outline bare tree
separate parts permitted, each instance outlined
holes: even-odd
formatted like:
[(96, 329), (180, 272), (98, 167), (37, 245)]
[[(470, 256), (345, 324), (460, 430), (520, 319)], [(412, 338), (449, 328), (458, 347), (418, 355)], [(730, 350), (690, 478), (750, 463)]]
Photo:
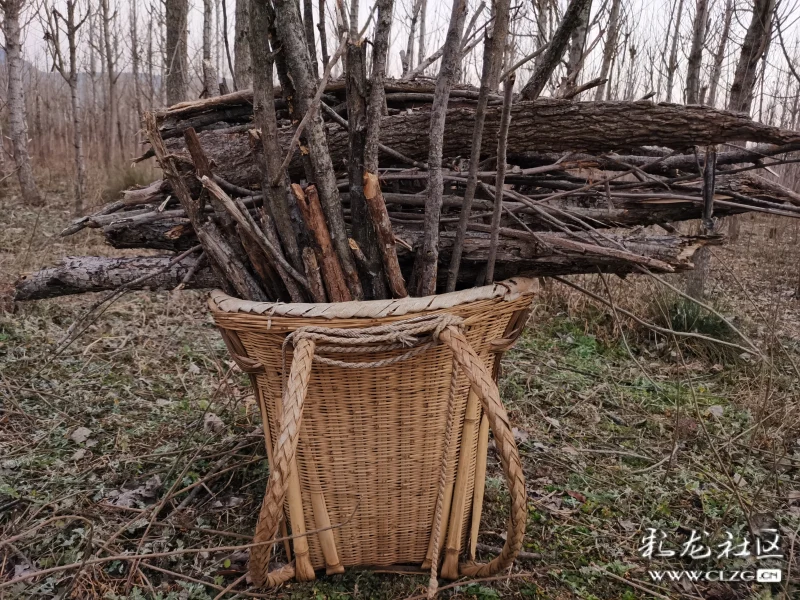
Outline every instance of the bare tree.
[(35, 206), (40, 206), (43, 202), (33, 175), (27, 143), (28, 139), (25, 121), (25, 107), (23, 93), (22, 71), (23, 67), (20, 18), (26, 0), (0, 0), (0, 8), (3, 12), (3, 31), (5, 38), (8, 78), (7, 99), (9, 118), (9, 133), (11, 138), (17, 174), (23, 198), (26, 203)]
[(728, 110), (749, 113), (751, 109), (756, 80), (758, 63), (764, 56), (770, 41), (773, 15), (775, 10), (775, 0), (754, 0), (754, 4), (751, 21), (742, 44), (741, 50), (730, 91)]
[[(616, 50), (619, 26), (619, 19), (621, 0), (612, 0), (607, 29), (606, 39), (604, 47), (600, 73), (599, 76), (602, 81), (607, 79), (609, 75), (613, 58)], [(599, 101), (603, 100), (606, 89), (606, 83), (604, 82), (597, 87), (595, 94), (595, 101)]]
[(590, 4), (590, 0), (571, 0), (564, 15), (547, 48), (538, 60), (533, 74), (521, 91), (522, 97), (527, 100), (533, 100), (539, 97), (550, 79), (553, 72), (560, 62), (572, 36), (574, 30), (580, 26), (586, 5)]
[[(303, 0), (303, 21), (306, 39), (312, 63), (312, 68), (315, 78), (319, 78), (319, 72), (314, 27), (314, 11), (313, 0)], [(324, 10), (324, 0), (323, 1), (323, 12)]]
[(579, 20), (572, 32), (567, 60), (566, 71), (561, 87), (564, 94), (568, 94), (576, 88), (578, 79), (583, 62), (591, 8), (591, 0), (583, 7), (582, 11), (579, 15)]
[(249, 0), (236, 0), (235, 13), (234, 56), (234, 78), (236, 89), (244, 89), (249, 88), (252, 84), (252, 63), (248, 33), (250, 25), (249, 10), (248, 4)]
[(219, 92), (217, 80), (217, 75), (212, 58), (212, 43), (213, 7), (212, 0), (203, 0), (204, 13), (203, 30), (203, 60), (202, 64), (203, 84), (203, 89), (201, 93), (201, 97), (210, 97), (217, 96)]
[[(115, 133), (117, 135), (118, 109), (116, 90), (116, 85), (119, 75), (116, 71), (117, 58), (116, 53), (116, 45), (112, 43), (112, 29), (116, 16), (116, 11), (111, 11), (110, 0), (101, 0), (101, 7), (102, 45), (104, 49), (105, 68), (107, 81), (106, 126), (105, 132), (107, 136), (105, 159), (107, 167), (113, 164), (116, 153)], [(122, 145), (120, 140), (120, 150), (122, 150)]]
[[(77, 64), (77, 31), (82, 27), (89, 15), (89, 9), (81, 18), (77, 13), (77, 0), (66, 0), (66, 17), (48, 3), (43, 4), (45, 13), (44, 17), (45, 39), (53, 61), (53, 66), (67, 83), (70, 93), (70, 102), (73, 130), (73, 145), (76, 176), (74, 190), (74, 212), (77, 216), (82, 212), (86, 181), (86, 169), (83, 150), (83, 134), (79, 87), (79, 76)], [(67, 40), (67, 58), (65, 61), (61, 46), (62, 24)]]
[[(165, 0), (166, 42), (166, 65), (166, 103), (170, 105), (186, 100), (188, 96), (188, 58), (187, 54), (188, 0)], [(109, 0), (101, 0), (105, 3)]]
[(349, 195), (352, 218), (352, 236), (363, 255), (360, 266), (362, 286), (365, 291), (365, 296), (370, 299), (386, 297), (386, 286), (382, 275), (381, 256), (376, 232), (371, 221), (364, 191), (364, 167), (367, 125), (366, 45), (358, 39), (358, 0), (351, 0), (349, 21), (350, 27), (346, 52), (346, 70), (345, 74), (347, 113), (349, 124), (349, 145), (348, 165)]
[(427, 0), (422, 0), (422, 3), (420, 7), (419, 18), (419, 32), (418, 55), (417, 64), (421, 64), (426, 58), (426, 32)]
[(418, 19), (423, 5), (423, 0), (414, 0), (410, 17), (409, 32), (405, 51), (401, 50), (400, 54), (402, 67), (402, 74), (405, 75), (413, 68), (414, 58), (414, 43)]
[(684, 0), (679, 0), (675, 17), (674, 30), (672, 30), (672, 38), (670, 52), (667, 67), (666, 94), (666, 102), (671, 102), (674, 84), (674, 80), (678, 65), (678, 43), (680, 35), (680, 29), (682, 18)]
[(306, 119), (306, 125), (302, 135), (320, 204), (325, 216), (334, 248), (347, 282), (347, 286), (354, 299), (362, 299), (363, 295), (355, 263), (346, 232), (343, 210), (340, 200), (335, 173), (328, 148), (323, 121), (314, 102), (317, 84), (314, 78), (298, 4), (293, 0), (274, 0), (276, 20), (275, 27), (281, 46), (279, 58), (285, 61), (284, 65), (294, 87), (294, 92), (290, 99), (297, 119)]
[(143, 113), (142, 106), (142, 102), (141, 79), (140, 75), (141, 67), (141, 59), (139, 50), (138, 19), (137, 3), (135, 0), (131, 2), (131, 10), (129, 18), (130, 22), (130, 44), (131, 64), (134, 87), (134, 103), (137, 123)]
[(700, 75), (702, 63), (702, 53), (705, 42), (705, 35), (707, 30), (708, 12), (708, 0), (696, 0), (696, 11), (693, 26), (691, 49), (688, 56), (687, 71), (686, 103), (690, 104), (696, 104), (700, 103)]
[[(771, 36), (772, 21), (776, 4), (775, 0), (754, 0), (751, 21), (742, 44), (740, 55), (730, 89), (730, 94), (727, 109), (750, 114), (753, 98), (759, 61), (766, 56)], [(738, 240), (740, 222), (737, 216), (728, 217), (728, 237), (733, 241)], [(704, 282), (706, 277), (707, 267), (699, 269), (697, 276)]]
[(714, 56), (712, 69), (710, 77), (707, 105), (714, 106), (716, 103), (716, 99), (726, 48), (730, 33), (731, 24), (733, 13), (733, 0), (727, 0), (723, 17), (722, 29), (720, 35), (720, 39)]
[(317, 26), (320, 37), (320, 44), (321, 56), (323, 68), (327, 65), (329, 58), (327, 46), (327, 38), (325, 20), (325, 0), (319, 0), (318, 7), (318, 14), (319, 16)]

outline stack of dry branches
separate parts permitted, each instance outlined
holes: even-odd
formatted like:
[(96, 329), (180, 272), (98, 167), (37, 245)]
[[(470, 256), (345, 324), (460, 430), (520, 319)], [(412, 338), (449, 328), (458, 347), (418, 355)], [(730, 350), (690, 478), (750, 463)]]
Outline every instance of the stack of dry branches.
[[(165, 177), (145, 188), (137, 189), (68, 227), (64, 236), (88, 227), (100, 228), (114, 247), (157, 248), (178, 252), (178, 258), (106, 259), (87, 257), (25, 277), (18, 284), (17, 299), (30, 299), (118, 287), (218, 286), (245, 299), (300, 302), (334, 302), (434, 294), (517, 275), (557, 275), (598, 271), (623, 273), (644, 267), (665, 273), (690, 268), (695, 248), (720, 241), (719, 235), (680, 236), (670, 223), (704, 217), (712, 232), (711, 216), (753, 211), (792, 216), (800, 215), (800, 196), (747, 170), (788, 161), (800, 146), (800, 135), (754, 122), (743, 115), (705, 107), (637, 102), (572, 102), (568, 97), (546, 100), (536, 98), (564, 51), (582, 0), (574, 0), (530, 80), (514, 96), (514, 67), (504, 70), (503, 53), (508, 33), (509, 1), (498, 0), (484, 36), (481, 86), (477, 89), (453, 83), (471, 37), (464, 33), (466, 2), (455, 0), (437, 78), (432, 82), (412, 80), (418, 73), (408, 72), (402, 80), (384, 80), (393, 0), (378, 0), (369, 78), (364, 33), (343, 25), (339, 44), (319, 78), (315, 76), (299, 10), (294, 1), (253, 2), (251, 42), (255, 78), (252, 90), (177, 105), (143, 119), (151, 148), (139, 160), (155, 155)], [(638, 231), (624, 235), (610, 229), (657, 224), (665, 228), (663, 236)], [(717, 151), (716, 144), (746, 141), (761, 142), (759, 149)], [(331, 72), (340, 59), (345, 62), (344, 78), (330, 82)]]

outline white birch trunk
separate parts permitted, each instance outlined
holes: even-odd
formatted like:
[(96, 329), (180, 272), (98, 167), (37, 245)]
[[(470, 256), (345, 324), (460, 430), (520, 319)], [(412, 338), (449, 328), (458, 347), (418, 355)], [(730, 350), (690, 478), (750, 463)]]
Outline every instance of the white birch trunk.
[(25, 120), (25, 110), (22, 75), (23, 63), (22, 55), (20, 18), (24, 0), (5, 0), (3, 7), (4, 17), (3, 25), (5, 38), (8, 78), (7, 101), (9, 117), (8, 124), (14, 155), (15, 165), (23, 199), (28, 205), (37, 206), (43, 205), (43, 199), (36, 184), (32, 169), (28, 147), (28, 135)]

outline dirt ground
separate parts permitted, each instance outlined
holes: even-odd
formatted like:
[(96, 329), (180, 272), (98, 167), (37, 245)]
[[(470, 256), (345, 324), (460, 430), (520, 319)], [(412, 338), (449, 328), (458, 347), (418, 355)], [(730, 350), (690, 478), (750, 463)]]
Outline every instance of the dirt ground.
[[(745, 216), (737, 242), (713, 249), (708, 302), (715, 312), (697, 309), (664, 284), (647, 277), (573, 277), (571, 281), (613, 301), (611, 309), (557, 282), (546, 282), (522, 340), (504, 359), (500, 385), (523, 457), (530, 504), (524, 555), (506, 577), (480, 582), (461, 581), (440, 592), (444, 598), (673, 598), (758, 599), (798, 597), (800, 503), (800, 222), (763, 216)], [(246, 551), (216, 548), (248, 544), (268, 473), (258, 413), (246, 377), (235, 369), (206, 311), (202, 292), (135, 292), (115, 302), (68, 348), (55, 352), (68, 328), (99, 296), (91, 295), (20, 304), (0, 316), (0, 598), (208, 599), (242, 597), (313, 598), (403, 598), (424, 594), (427, 577), (356, 571), (259, 594), (243, 582), (228, 590), (246, 571)], [(49, 265), (66, 255), (116, 254), (91, 230), (63, 240), (57, 233), (69, 219), (68, 186), (50, 181), (47, 209), (21, 207), (12, 189), (0, 189), (0, 289), (9, 310), (8, 291), (18, 273)], [(480, 544), (502, 547), (507, 494), (492, 450)], [(767, 567), (781, 569), (781, 583), (653, 580), (650, 570), (748, 572)], [(764, 550), (776, 535), (781, 559), (756, 557), (755, 534)], [(647, 557), (648, 534), (676, 555)], [(135, 562), (121, 555), (168, 552), (166, 557)], [(623, 314), (622, 308), (664, 329), (659, 334)], [(680, 290), (680, 275), (663, 278)], [(719, 558), (727, 540), (735, 550)], [(697, 336), (723, 338), (725, 346)], [(81, 564), (104, 556), (106, 563)], [(32, 575), (69, 564), (71, 568)], [(704, 559), (702, 546), (714, 551)]]

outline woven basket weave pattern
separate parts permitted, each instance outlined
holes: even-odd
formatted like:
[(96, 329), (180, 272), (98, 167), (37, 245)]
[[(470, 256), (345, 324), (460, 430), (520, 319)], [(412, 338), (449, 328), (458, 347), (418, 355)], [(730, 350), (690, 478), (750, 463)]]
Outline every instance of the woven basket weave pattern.
[[(383, 566), (424, 563), (429, 551), (438, 489), (453, 358), (449, 347), (440, 344), (408, 360), (377, 368), (349, 369), (314, 363), (306, 399), (296, 456), (306, 532), (318, 528), (312, 508), (312, 492), (322, 492), (332, 525), (350, 521), (332, 531), (339, 557), (343, 566)], [(315, 318), (218, 311), (213, 314), (219, 327), (236, 333), (249, 357), (264, 366), (255, 376), (259, 395), (265, 404), (271, 440), (277, 440), (283, 373), (291, 367), (292, 351), (281, 348), (287, 332), (305, 326), (364, 327), (405, 319), (415, 315), (346, 319)], [(499, 355), (492, 342), (505, 338), (510, 322), (527, 311), (532, 296), (523, 294), (510, 301), (497, 296), (438, 310), (464, 318), (466, 338), (491, 373)], [(447, 472), (448, 486), (453, 484), (459, 461), (466, 461), (466, 494), (462, 513), (450, 517), (460, 525), (460, 547), (465, 549), (472, 519), (472, 500), (478, 436), (474, 435), (469, 448), (462, 448), (461, 439), (470, 384), (461, 372), (455, 402), (455, 419)], [(317, 534), (308, 535), (309, 557), (315, 570), (327, 566)], [(350, 362), (371, 362), (405, 353), (404, 349), (384, 353), (366, 352), (346, 355)], [(478, 409), (473, 426), (477, 429), (481, 417)], [(439, 542), (444, 545), (448, 531), (444, 531)]]

